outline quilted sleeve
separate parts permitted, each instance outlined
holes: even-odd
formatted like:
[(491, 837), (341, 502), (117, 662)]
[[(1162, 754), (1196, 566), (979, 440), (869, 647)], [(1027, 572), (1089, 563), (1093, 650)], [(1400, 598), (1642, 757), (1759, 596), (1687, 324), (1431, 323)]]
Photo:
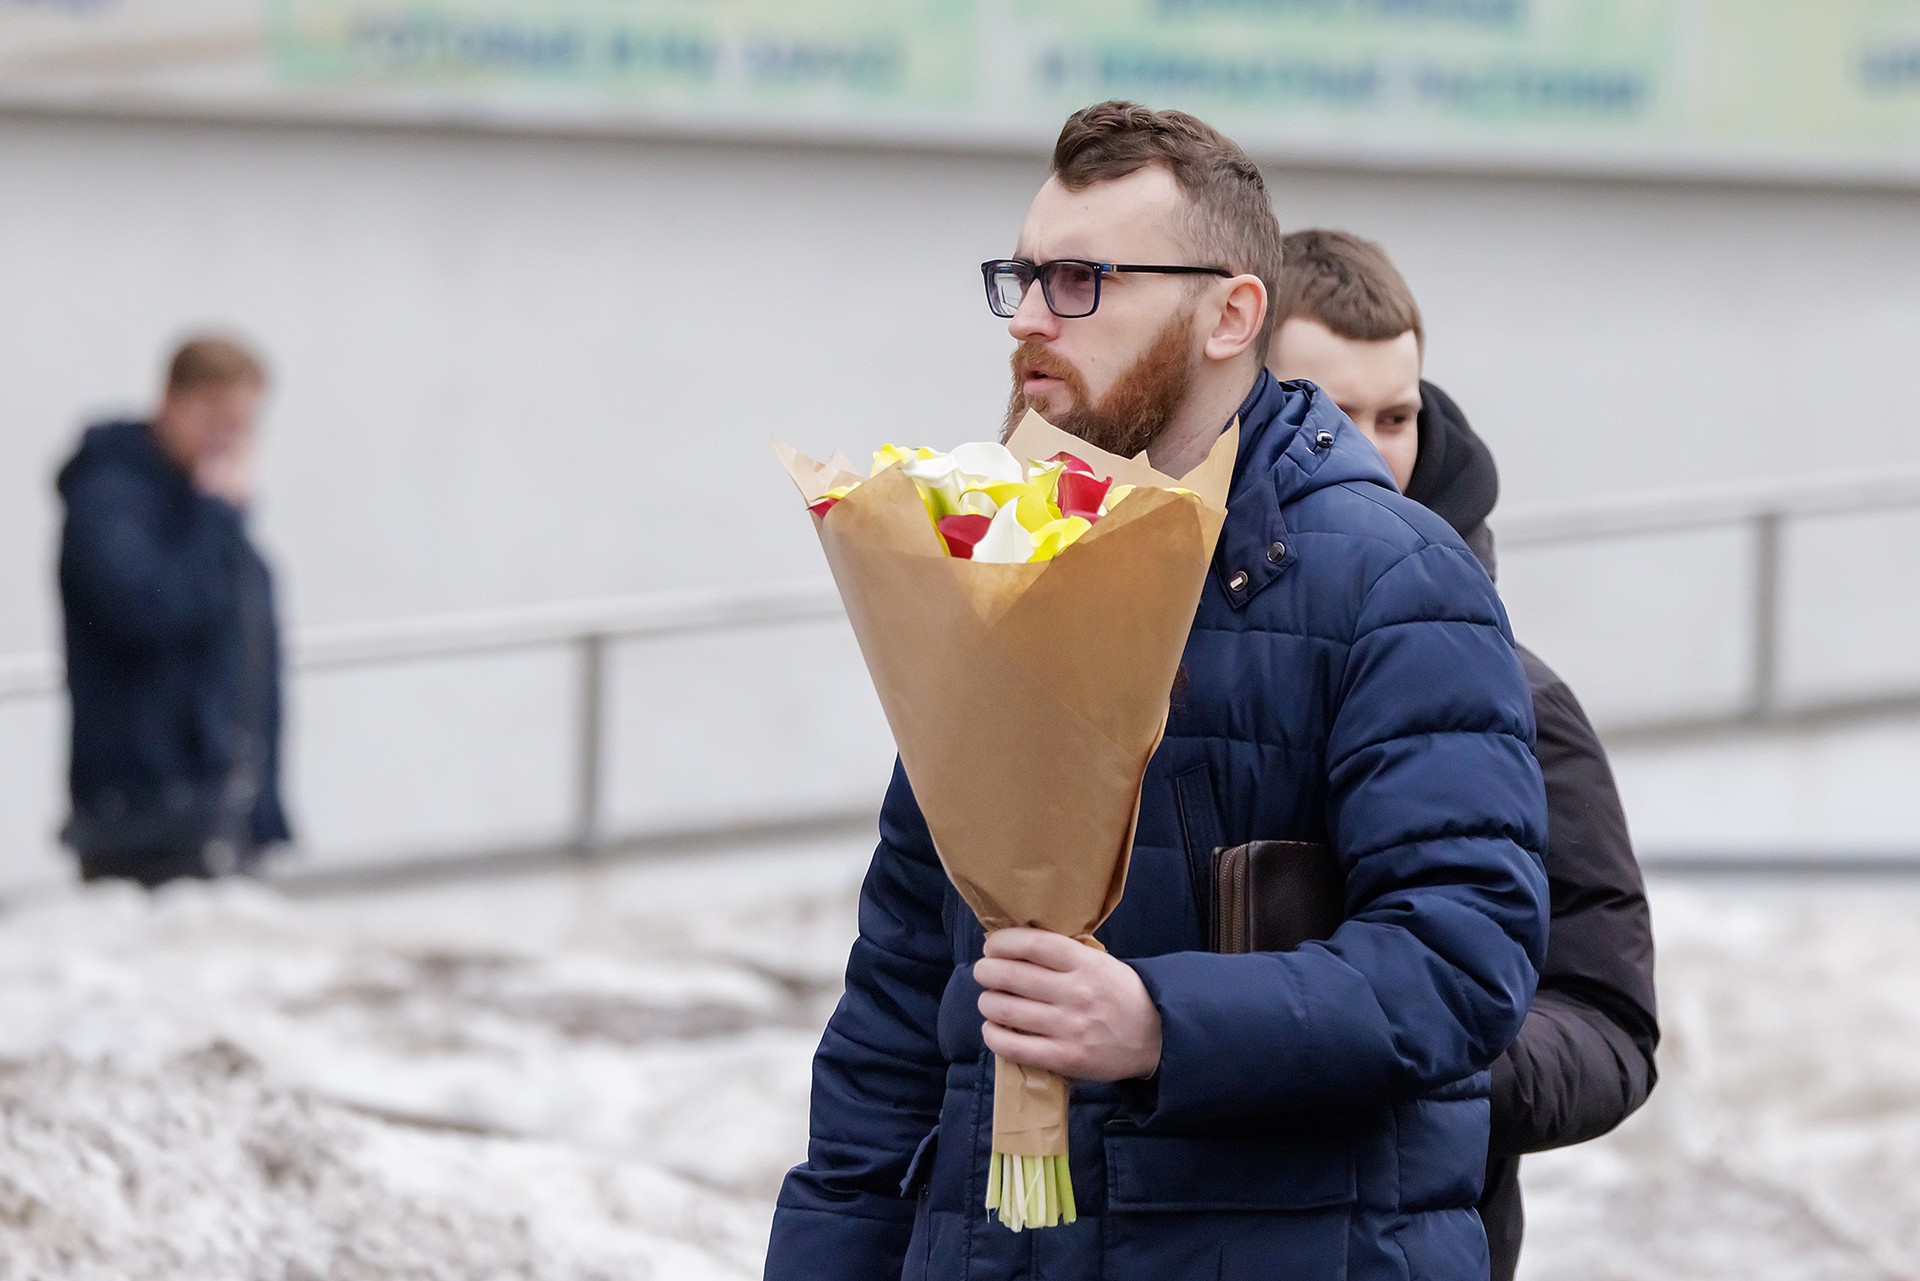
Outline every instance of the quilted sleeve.
[(1230, 956), (1184, 952), (1134, 962), (1163, 1017), (1161, 1068), (1142, 1095), (1147, 1123), (1229, 1128), (1307, 1110), (1370, 1106), (1423, 1094), (1485, 1068), (1514, 1039), (1533, 993), (1546, 944), (1548, 896), (1541, 862), (1546, 814), (1540, 772), (1532, 752), (1533, 708), (1499, 602), (1484, 572), (1467, 551), (1450, 543), (1430, 543), (1403, 556), (1372, 583), (1358, 612), (1327, 748), (1328, 830), (1347, 877), (1346, 921), (1330, 939), (1289, 953)]
[(1656, 1080), (1655, 1049), (1659, 1039), (1654, 982), (1654, 941), (1643, 881), (1603, 745), (1571, 690), (1548, 666), (1522, 648), (1521, 657), (1532, 688), (1538, 727), (1536, 753), (1546, 781), (1550, 840), (1544, 857), (1552, 901), (1550, 940), (1536, 998), (1517, 1039), (1493, 1067), (1492, 1152), (1499, 1157), (1580, 1143), (1612, 1129), (1645, 1101)]
[(900, 1275), (916, 1209), (901, 1187), (917, 1145), (937, 1126), (945, 1082), (945, 1064), (935, 1039), (939, 1003), (954, 964), (941, 913), (945, 882), (927, 828), (898, 765), (881, 816), (881, 838), (861, 893), (858, 936), (849, 959), (844, 995), (827, 1026), (814, 1060), (808, 1159), (789, 1173), (778, 1199), (765, 1273), (767, 1280), (861, 1281)]

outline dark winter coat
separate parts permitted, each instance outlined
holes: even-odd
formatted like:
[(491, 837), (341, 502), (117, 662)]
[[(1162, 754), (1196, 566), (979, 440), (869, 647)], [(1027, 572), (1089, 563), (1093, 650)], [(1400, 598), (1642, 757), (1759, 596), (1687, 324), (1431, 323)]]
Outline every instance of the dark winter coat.
[(90, 428), (57, 479), (66, 507), (59, 566), (72, 711), (70, 782), (73, 811), (66, 838), (82, 855), (83, 867), (107, 866), (137, 875), (143, 863), (197, 852), (204, 841), (223, 836), (257, 848), (289, 837), (279, 791), (280, 659), (270, 574), (247, 537), (242, 513), (230, 504), (195, 490), (185, 473), (162, 453), (146, 423), (116, 422)]
[[(1440, 518), (1398, 496), (1374, 450), (1319, 389), (1261, 375), (1241, 409), (1242, 439), (1225, 528), (1185, 652), (1186, 681), (1148, 773), (1124, 899), (1098, 938), (1139, 973), (1162, 1018), (1163, 1058), (1149, 1081), (1074, 1086), (1069, 1136), (1079, 1222), (1015, 1235), (983, 1211), (993, 1081), (971, 974), (984, 934), (945, 879), (905, 776), (895, 769), (841, 1000), (815, 1057), (810, 1154), (779, 1195), (766, 1274), (773, 1281), (873, 1281), (881, 1277), (1064, 1281), (1480, 1281), (1489, 1265), (1476, 1211), (1488, 1128), (1487, 1069), (1519, 1028), (1545, 945), (1544, 801), (1532, 744), (1531, 704), (1498, 601), (1482, 568)], [(1328, 840), (1347, 874), (1347, 920), (1330, 940), (1284, 954), (1207, 953), (1211, 851), (1259, 837)]]
[[(1493, 1281), (1510, 1281), (1516, 1271), (1524, 1224), (1518, 1174), (1521, 1154), (1578, 1143), (1608, 1132), (1644, 1102), (1656, 1079), (1654, 1056), (1658, 1038), (1653, 972), (1654, 951), (1648, 907), (1619, 798), (1599, 739), (1571, 690), (1546, 664), (1522, 648), (1537, 721), (1536, 752), (1544, 774), (1549, 810), (1549, 837), (1545, 862), (1553, 907), (1548, 949), (1537, 995), (1516, 1043), (1493, 1066), (1492, 1141), (1481, 1208), (1493, 1259)], [(1485, 522), (1498, 496), (1497, 472), (1491, 455), (1455, 403), (1440, 389), (1424, 382), (1418, 456), (1407, 494), (1446, 518), (1493, 571), (1492, 539)]]

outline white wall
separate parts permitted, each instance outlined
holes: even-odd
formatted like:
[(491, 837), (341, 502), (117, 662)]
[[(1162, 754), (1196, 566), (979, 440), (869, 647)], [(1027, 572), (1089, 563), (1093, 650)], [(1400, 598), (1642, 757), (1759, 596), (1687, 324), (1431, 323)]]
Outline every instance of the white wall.
[[(280, 570), (292, 625), (325, 624), (689, 586), (786, 581), (823, 572), (815, 542), (766, 446), (775, 432), (812, 451), (869, 449), (885, 437), (952, 443), (997, 425), (1010, 340), (984, 307), (974, 263), (1009, 247), (1042, 158), (0, 116), (0, 655), (57, 642), (50, 572), (57, 518), (48, 477), (89, 414), (145, 405), (168, 343), (186, 327), (218, 322), (253, 336), (276, 368), (258, 526)], [(1716, 480), (1920, 463), (1909, 370), (1920, 343), (1920, 193), (1274, 170), (1270, 175), (1285, 225), (1344, 225), (1384, 241), (1421, 297), (1430, 332), (1429, 371), (1461, 400), (1501, 458), (1508, 508)], [(521, 764), (474, 762), (491, 724), (505, 742), (570, 741), (559, 723), (520, 733), (526, 711), (569, 683), (537, 657), (382, 694), (378, 678), (316, 677), (296, 691), (294, 802), (321, 857), (347, 857), (393, 838), (435, 849), (539, 828), (564, 807), (569, 782), (546, 747)], [(674, 687), (674, 720), (641, 695), (615, 758), (671, 757), (655, 802), (615, 779), (617, 812), (681, 817), (741, 803), (726, 762), (755, 726), (741, 681), (813, 681), (821, 709), (842, 698), (860, 729), (808, 768), (822, 795), (844, 800), (878, 791), (885, 741), (845, 636), (767, 632), (761, 659), (698, 648), (648, 660)], [(31, 704), (0, 704), (0, 838), (10, 850), (40, 842), (57, 807), (18, 777), (56, 777), (60, 716)], [(806, 757), (813, 715), (787, 707), (762, 735)], [(702, 718), (700, 683), (750, 710)], [(776, 753), (754, 763), (770, 795), (786, 787)], [(421, 790), (362, 785), (398, 773)], [(1644, 636), (1659, 617), (1612, 620)]]

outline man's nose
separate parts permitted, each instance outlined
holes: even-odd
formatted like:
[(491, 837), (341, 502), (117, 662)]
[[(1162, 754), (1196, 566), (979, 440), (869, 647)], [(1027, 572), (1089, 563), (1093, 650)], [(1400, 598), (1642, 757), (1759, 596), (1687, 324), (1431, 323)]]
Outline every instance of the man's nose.
[(1042, 287), (1036, 279), (1027, 289), (1018, 308), (1009, 322), (1009, 334), (1018, 341), (1049, 341), (1059, 335), (1059, 320), (1046, 304)]

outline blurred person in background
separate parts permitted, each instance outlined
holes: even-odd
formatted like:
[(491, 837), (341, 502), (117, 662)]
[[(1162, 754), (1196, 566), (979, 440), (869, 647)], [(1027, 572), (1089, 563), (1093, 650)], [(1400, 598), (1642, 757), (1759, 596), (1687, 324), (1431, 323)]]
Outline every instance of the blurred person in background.
[(149, 421), (113, 421), (89, 427), (57, 478), (65, 510), (58, 574), (64, 610), (67, 680), (71, 698), (71, 817), (63, 834), (85, 879), (127, 878), (152, 887), (176, 878), (213, 876), (252, 869), (265, 849), (290, 837), (279, 794), (280, 656), (271, 575), (247, 534), (246, 511), (253, 492), (256, 423), (266, 383), (261, 362), (239, 342), (210, 335), (185, 342), (172, 357), (159, 407)]
[[(1552, 909), (1546, 965), (1518, 1041), (1494, 1064), (1492, 1137), (1480, 1209), (1491, 1247), (1494, 1281), (1510, 1281), (1516, 1272), (1524, 1224), (1518, 1174), (1521, 1155), (1579, 1143), (1610, 1131), (1645, 1101), (1655, 1082), (1654, 948), (1644, 887), (1605, 751), (1570, 688), (1540, 658), (1517, 646), (1532, 691), (1537, 721), (1536, 750), (1547, 788), (1549, 824), (1546, 858)], [(1317, 383), (1377, 447), (1403, 493), (1446, 519), (1493, 574), (1494, 541), (1486, 523), (1499, 491), (1494, 459), (1451, 397), (1422, 378), (1424, 332), (1419, 307), (1402, 277), (1378, 246), (1340, 231), (1309, 230), (1286, 236), (1269, 365), (1279, 378)]]

